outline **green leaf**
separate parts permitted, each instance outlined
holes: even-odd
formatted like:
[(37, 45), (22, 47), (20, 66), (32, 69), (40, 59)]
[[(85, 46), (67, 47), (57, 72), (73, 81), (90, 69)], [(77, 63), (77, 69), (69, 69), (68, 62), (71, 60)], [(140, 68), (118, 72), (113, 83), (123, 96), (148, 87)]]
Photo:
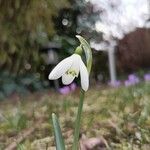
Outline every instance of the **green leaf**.
[(80, 35), (76, 35), (76, 36), (79, 40), (84, 50), (86, 56), (87, 68), (89, 73), (90, 73), (92, 64), (92, 52), (90, 46), (86, 40), (82, 37)]
[(54, 130), (55, 137), (56, 147), (57, 150), (65, 150), (65, 148), (64, 139), (63, 139), (60, 127), (59, 122), (57, 117), (53, 112), (52, 114), (52, 119)]

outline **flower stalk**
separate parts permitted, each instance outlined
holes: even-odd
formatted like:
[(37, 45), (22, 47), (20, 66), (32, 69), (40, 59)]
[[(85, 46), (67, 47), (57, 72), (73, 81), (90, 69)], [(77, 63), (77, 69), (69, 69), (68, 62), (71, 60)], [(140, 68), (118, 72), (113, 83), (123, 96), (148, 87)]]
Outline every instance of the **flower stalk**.
[(85, 93), (82, 89), (81, 91), (80, 96), (80, 101), (79, 102), (77, 115), (75, 123), (74, 138), (72, 150), (78, 150), (79, 140), (80, 129), (81, 121), (82, 112), (84, 99)]

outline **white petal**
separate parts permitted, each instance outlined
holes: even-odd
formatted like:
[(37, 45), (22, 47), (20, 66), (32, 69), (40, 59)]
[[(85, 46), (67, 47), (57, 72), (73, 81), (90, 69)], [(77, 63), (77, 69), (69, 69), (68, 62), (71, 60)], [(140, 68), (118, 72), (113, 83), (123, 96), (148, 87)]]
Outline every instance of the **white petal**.
[(64, 74), (65, 74), (66, 71), (71, 67), (73, 59), (72, 61), (72, 57), (73, 55), (61, 61), (51, 72), (52, 73), (50, 73), (48, 78), (50, 79), (48, 80), (54, 80), (59, 78)]
[(75, 76), (78, 77), (80, 66), (80, 64), (81, 56), (77, 54), (73, 54), (72, 56), (73, 60), (72, 65), (70, 68), (70, 69), (75, 71), (77, 75)]
[(82, 60), (81, 58), (80, 61), (80, 72), (81, 82), (81, 86), (84, 91), (87, 91), (89, 86), (89, 74), (85, 65)]
[(68, 73), (69, 74), (65, 74), (62, 76), (62, 80), (63, 84), (67, 85), (71, 83), (74, 79), (74, 78), (78, 76), (79, 72), (79, 66), (81, 58), (78, 54), (73, 54), (72, 57), (72, 63), (71, 67), (66, 71), (71, 71), (75, 72), (75, 75), (70, 74)]
[(73, 76), (70, 74), (64, 74), (62, 77), (62, 82), (64, 85), (68, 85), (69, 84), (74, 80), (75, 76)]

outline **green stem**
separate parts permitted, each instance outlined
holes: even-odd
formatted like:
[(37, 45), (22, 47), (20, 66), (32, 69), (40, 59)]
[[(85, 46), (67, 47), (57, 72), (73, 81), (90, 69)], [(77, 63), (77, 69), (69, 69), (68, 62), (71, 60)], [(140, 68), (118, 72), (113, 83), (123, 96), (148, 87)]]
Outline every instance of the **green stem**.
[(83, 105), (84, 98), (85, 92), (82, 90), (81, 89), (80, 100), (78, 107), (77, 117), (75, 123), (74, 138), (72, 150), (78, 150), (79, 139), (80, 127), (81, 121), (81, 117)]

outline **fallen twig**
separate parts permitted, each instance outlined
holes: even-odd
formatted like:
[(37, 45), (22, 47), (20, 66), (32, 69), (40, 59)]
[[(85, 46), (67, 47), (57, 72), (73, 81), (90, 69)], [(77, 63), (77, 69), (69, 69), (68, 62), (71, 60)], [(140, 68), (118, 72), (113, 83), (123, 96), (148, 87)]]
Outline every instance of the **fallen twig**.
[(30, 128), (24, 130), (20, 133), (18, 135), (15, 139), (15, 141), (9, 144), (4, 150), (12, 150), (16, 149), (17, 145), (23, 141), (30, 135), (31, 135), (40, 124), (43, 120), (41, 119), (37, 121), (36, 125)]
[(27, 129), (23, 131), (23, 132), (19, 134), (15, 141), (8, 145), (5, 149), (6, 150), (12, 150), (16, 149), (17, 145), (22, 142), (25, 138), (32, 134), (35, 130), (35, 127), (33, 127), (28, 129)]

